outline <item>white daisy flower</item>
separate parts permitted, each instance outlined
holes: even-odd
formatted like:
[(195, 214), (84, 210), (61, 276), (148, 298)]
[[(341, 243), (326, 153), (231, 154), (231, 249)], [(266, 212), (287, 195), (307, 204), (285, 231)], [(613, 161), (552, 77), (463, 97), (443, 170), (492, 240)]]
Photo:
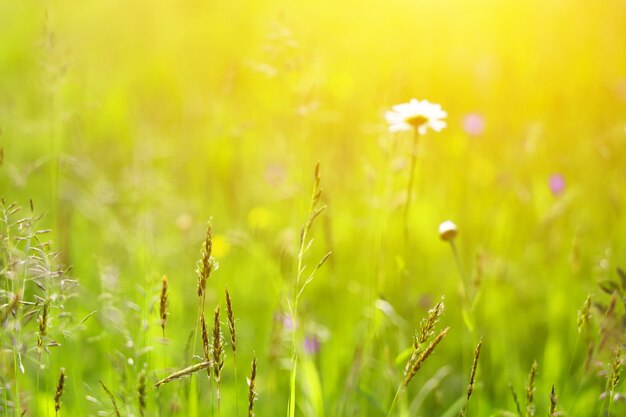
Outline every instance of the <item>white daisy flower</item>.
[(426, 100), (411, 99), (409, 103), (400, 104), (393, 106), (391, 111), (387, 111), (385, 117), (389, 125), (389, 132), (409, 131), (415, 129), (422, 135), (426, 133), (428, 129), (438, 132), (446, 127), (446, 122), (441, 119), (447, 118), (447, 113), (443, 111), (440, 105), (432, 103)]

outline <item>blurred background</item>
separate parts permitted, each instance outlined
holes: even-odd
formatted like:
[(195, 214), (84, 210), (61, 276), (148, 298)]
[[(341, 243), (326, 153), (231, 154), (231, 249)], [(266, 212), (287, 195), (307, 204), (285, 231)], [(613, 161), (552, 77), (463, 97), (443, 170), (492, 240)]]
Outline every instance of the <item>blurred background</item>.
[[(96, 381), (103, 380), (132, 406), (133, 379), (144, 366), (155, 381), (201, 352), (200, 345), (188, 347), (197, 314), (195, 265), (210, 217), (214, 228), (214, 255), (221, 265), (209, 282), (208, 305), (223, 304), (223, 288), (228, 285), (239, 321), (238, 386), (231, 371), (225, 375), (224, 415), (234, 415), (232, 399), (238, 389), (240, 407), (245, 403), (245, 379), (254, 350), (259, 359), (258, 416), (285, 413), (289, 382), (287, 302), (293, 290), (299, 230), (306, 218), (315, 163), (320, 161), (325, 212), (312, 227), (315, 240), (305, 262), (311, 267), (329, 250), (334, 253), (305, 291), (301, 303), (303, 372), (299, 376), (298, 416), (385, 416), (403, 365), (398, 356), (408, 345), (425, 312), (444, 294), (448, 311), (441, 322), (452, 329), (398, 410), (399, 415), (444, 415), (464, 395), (474, 346), (481, 335), (485, 340), (473, 415), (492, 415), (500, 410), (515, 410), (507, 383), (512, 383), (522, 395), (532, 360), (539, 361), (537, 407), (546, 407), (550, 385), (556, 384), (563, 410), (579, 416), (597, 406), (604, 380), (583, 368), (587, 347), (577, 334), (576, 316), (588, 294), (606, 303), (596, 283), (615, 278), (615, 267), (626, 266), (624, 205), (626, 201), (626, 2), (450, 0), (428, 1), (156, 1), (5, 1), (0, 3), (0, 144), (5, 155), (0, 170), (0, 196), (45, 215), (41, 223), (53, 230), (49, 237), (80, 284), (77, 297), (66, 302), (77, 323), (92, 311), (98, 312), (47, 357), (49, 374), (33, 365), (20, 377), (40, 411), (49, 407), (59, 365), (67, 369), (71, 384), (64, 401), (70, 415), (95, 415), (109, 406)], [(409, 170), (411, 134), (388, 134), (384, 112), (414, 97), (440, 104), (449, 113), (447, 130), (420, 137), (407, 243), (403, 238), (403, 214)], [(151, 410), (169, 410), (162, 415), (193, 415), (186, 382), (153, 391)], [(468, 305), (450, 246), (438, 238), (438, 225), (448, 219), (460, 227), (456, 242), (464, 274), (472, 281), (472, 303)], [(170, 297), (167, 340), (160, 340), (158, 297), (162, 274), (169, 277)], [(212, 407), (201, 393), (199, 411)], [(209, 390), (205, 377), (196, 389)], [(600, 363), (610, 354), (598, 349)]]

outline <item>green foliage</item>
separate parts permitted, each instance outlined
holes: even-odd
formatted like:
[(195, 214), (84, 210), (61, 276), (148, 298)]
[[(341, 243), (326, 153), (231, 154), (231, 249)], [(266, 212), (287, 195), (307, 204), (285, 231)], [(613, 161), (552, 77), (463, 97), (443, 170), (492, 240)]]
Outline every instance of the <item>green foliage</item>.
[[(230, 338), (224, 338), (226, 357), (220, 377), (221, 416), (236, 416), (236, 398), (258, 398), (248, 415), (309, 417), (455, 415), (467, 404), (467, 415), (625, 415), (621, 369), (626, 328), (625, 230), (626, 184), (625, 120), (626, 70), (625, 2), (615, 0), (572, 5), (554, 0), (469, 1), (275, 2), (116, 2), (98, 0), (86, 2), (0, 2), (0, 248), (0, 415), (54, 415), (60, 368), (65, 374), (59, 416), (93, 416), (112, 413), (114, 398), (118, 414), (185, 416), (217, 414), (216, 382), (206, 375), (210, 367), (199, 332), (198, 283), (208, 312), (222, 301), (226, 285), (236, 309), (237, 360), (230, 360)], [(448, 113), (446, 130), (422, 134), (415, 150), (412, 132), (388, 133), (384, 111), (413, 97), (439, 103)], [(436, 318), (448, 332), (393, 404), (407, 360), (419, 358), (423, 350), (414, 346), (422, 319), (444, 294), (447, 312)], [(440, 240), (438, 226), (449, 219), (459, 226), (452, 245)], [(311, 196), (311, 170), (319, 160), (324, 194)], [(249, 387), (238, 375), (249, 375), (254, 354), (256, 379)], [(532, 401), (528, 401), (529, 371), (536, 360)], [(481, 336), (485, 339), (476, 368), (472, 356)], [(193, 370), (155, 388), (154, 384), (189, 368)], [(205, 222), (214, 216), (210, 249)], [(162, 298), (163, 275), (167, 276), (167, 299)], [(200, 245), (206, 258), (197, 264)], [(468, 381), (474, 383), (467, 403)]]

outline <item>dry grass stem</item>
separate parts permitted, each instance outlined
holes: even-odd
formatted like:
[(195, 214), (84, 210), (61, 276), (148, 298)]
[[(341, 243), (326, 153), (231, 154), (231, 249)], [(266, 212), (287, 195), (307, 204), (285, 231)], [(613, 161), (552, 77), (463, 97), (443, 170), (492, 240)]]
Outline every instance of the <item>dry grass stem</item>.
[(175, 372), (171, 374), (165, 378), (157, 382), (153, 387), (157, 388), (164, 384), (187, 376), (202, 370), (212, 367), (213, 363), (212, 361), (206, 361), (196, 364)]

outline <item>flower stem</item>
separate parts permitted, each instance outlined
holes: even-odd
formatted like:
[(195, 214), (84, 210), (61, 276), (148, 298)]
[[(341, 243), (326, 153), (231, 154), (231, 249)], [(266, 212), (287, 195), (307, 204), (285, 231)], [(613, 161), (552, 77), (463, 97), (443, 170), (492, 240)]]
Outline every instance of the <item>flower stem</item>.
[(417, 128), (412, 131), (414, 132), (413, 141), (411, 149), (411, 160), (409, 176), (409, 180), (407, 186), (406, 201), (405, 205), (404, 220), (404, 233), (405, 247), (408, 243), (409, 230), (408, 219), (410, 210), (415, 173), (415, 169), (417, 157), (417, 149), (419, 137), (419, 132)]
[(466, 293), (469, 284), (468, 279), (467, 280), (456, 246), (454, 239), (449, 241), (453, 254), (459, 275), (461, 279), (462, 290), (463, 292), (463, 298), (467, 298), (468, 294)]

